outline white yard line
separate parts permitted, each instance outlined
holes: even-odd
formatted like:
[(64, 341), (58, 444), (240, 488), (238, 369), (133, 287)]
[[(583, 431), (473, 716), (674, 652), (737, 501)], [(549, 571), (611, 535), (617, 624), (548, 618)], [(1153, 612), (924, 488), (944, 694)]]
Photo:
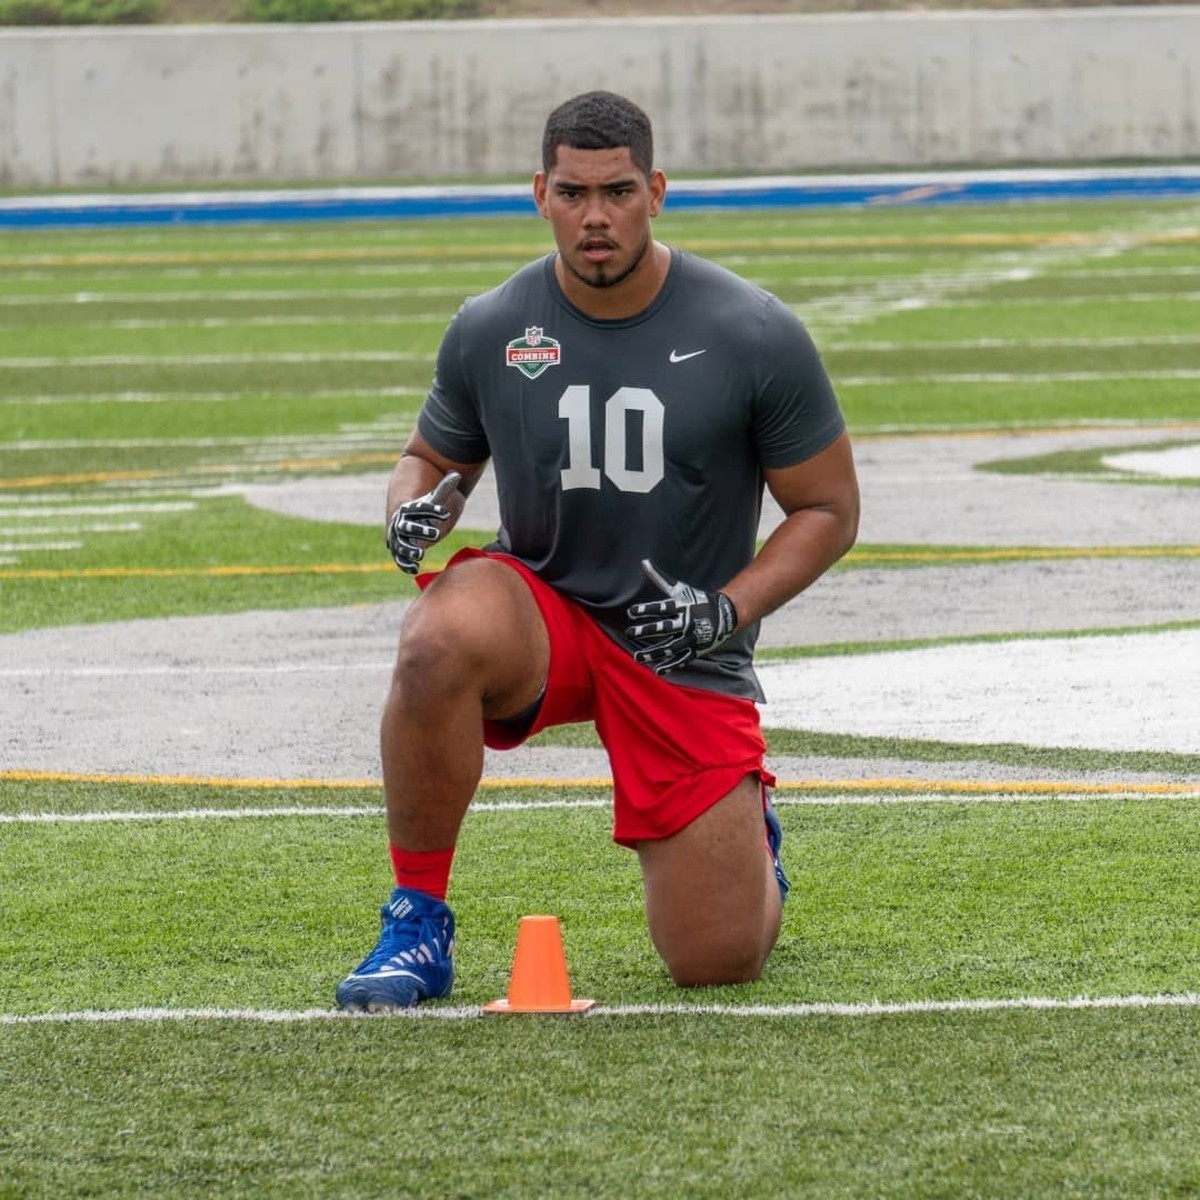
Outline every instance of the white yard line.
[(980, 384), (1056, 384), (1066, 382), (1101, 382), (1121, 380), (1200, 380), (1200, 369), (1166, 369), (1161, 370), (1064, 371), (1058, 372), (944, 372), (936, 373), (839, 375), (837, 381), (839, 387), (884, 385), (891, 386), (926, 383)]
[[(28, 507), (14, 506), (2, 510), (5, 518), (31, 516), (39, 518), (49, 516), (83, 516), (184, 512), (193, 511), (197, 506), (195, 501), (161, 502), (152, 501), (141, 503), (127, 502), (100, 504), (57, 505), (30, 503)], [(28, 501), (33, 498), (21, 497), (18, 499)]]
[[(1082, 800), (1137, 800), (1147, 802), (1200, 799), (1200, 781), (1193, 785), (1127, 784), (1097, 785), (1067, 781), (1001, 781), (983, 784), (976, 781), (910, 780), (877, 782), (883, 784), (900, 782), (913, 787), (897, 791), (831, 793), (827, 795), (793, 794), (781, 790), (772, 794), (775, 807), (868, 807), (901, 805), (1075, 802)], [(98, 810), (83, 812), (34, 812), (0, 813), (0, 825), (73, 825), (251, 820), (380, 818), (385, 814), (382, 802), (376, 805), (281, 806), (160, 810)], [(490, 801), (485, 799), (473, 801), (468, 815), (502, 815), (516, 812), (585, 810), (611, 807), (611, 796), (603, 795), (569, 798)], [(538, 781), (496, 779), (485, 780), (484, 787), (519, 786), (533, 782), (562, 788), (585, 789), (612, 783), (601, 779), (549, 779)], [(846, 786), (845, 781), (804, 780), (813, 789)], [(362, 780), (358, 786), (381, 786), (375, 781)], [(784, 781), (780, 788), (797, 786), (800, 781)], [(329, 787), (314, 780), (313, 789)]]
[(182, 663), (158, 666), (70, 666), (0, 668), (0, 678), (68, 679), (160, 677), (246, 675), (252, 676), (321, 673), (368, 672), (385, 676), (390, 673), (393, 663), (383, 660), (374, 662), (219, 664)]
[[(77, 532), (100, 533), (129, 532), (141, 530), (142, 525), (136, 521), (123, 523), (80, 525), (73, 523), (68, 528)], [(65, 531), (68, 527), (64, 525), (56, 527), (34, 527), (22, 526), (0, 527), (0, 537), (26, 536), (51, 536)], [(20, 516), (23, 510), (10, 511), (4, 510), (4, 516)], [(45, 515), (39, 511), (29, 515), (35, 518)]]
[(391, 434), (412, 428), (414, 422), (410, 419), (403, 422), (374, 423), (368, 428), (356, 428), (321, 434), (256, 437), (242, 436), (227, 436), (112, 438), (89, 439), (81, 438), (18, 440), (4, 444), (3, 450), (23, 452), (70, 449), (119, 449), (181, 447), (208, 449), (213, 448), (254, 449), (266, 454), (312, 447), (356, 447), (376, 445), (381, 433)]
[(239, 402), (248, 399), (260, 399), (268, 395), (277, 398), (291, 398), (300, 401), (370, 397), (423, 397), (428, 389), (423, 387), (393, 386), (394, 387), (321, 389), (308, 392), (280, 391), (272, 389), (195, 392), (103, 392), (48, 394), (44, 393), (22, 394), (8, 393), (0, 398), (0, 405), (48, 406), (53, 405), (106, 405), (116, 403), (143, 404), (178, 403), (214, 403)]
[(341, 299), (388, 300), (400, 297), (430, 299), (462, 297), (466, 290), (461, 287), (412, 287), (400, 286), (392, 288), (349, 289), (333, 291), (326, 289), (203, 289), (136, 293), (118, 292), (84, 292), (50, 295), (42, 293), (0, 295), (0, 307), (102, 305), (145, 305), (194, 302), (201, 303), (262, 303), (276, 300), (295, 301), (313, 300), (326, 303)]
[[(1200, 993), (1189, 992), (1169, 994), (1103, 996), (990, 998), (857, 1003), (819, 1002), (771, 1005), (685, 1004), (598, 1005), (584, 1014), (588, 1019), (675, 1016), (699, 1016), (737, 1019), (898, 1017), (929, 1014), (981, 1014), (1006, 1011), (1032, 1011), (1039, 1012), (1194, 1008), (1200, 1006)], [(206, 1007), (190, 1008), (143, 1008), (23, 1014), (0, 1014), (0, 1026), (91, 1024), (119, 1024), (212, 1021), (266, 1024), (287, 1024), (326, 1021), (397, 1019), (472, 1020), (484, 1017), (480, 1005), (440, 1005), (433, 1003), (385, 1015), (358, 1014), (329, 1009), (274, 1010)]]
[[(409, 326), (415, 324), (434, 324), (441, 326), (448, 324), (450, 314), (444, 311), (432, 313), (411, 313), (367, 316), (311, 315), (285, 315), (223, 318), (138, 318), (83, 322), (72, 326), (73, 329), (135, 330), (260, 328), (330, 326)], [(6, 328), (24, 328), (17, 325)]]
[[(1172, 213), (1152, 215), (1137, 227), (1085, 240), (1037, 244), (998, 256), (982, 252), (977, 261), (938, 267), (912, 275), (870, 280), (843, 293), (815, 298), (796, 308), (811, 325), (827, 329), (864, 323), (886, 314), (951, 305), (956, 308), (1000, 305), (1007, 307), (1077, 303), (1092, 306), (1106, 298), (1092, 295), (1065, 298), (975, 297), (968, 295), (982, 287), (1032, 279), (1131, 250), (1187, 220), (1189, 214)], [(1161, 294), (1145, 292), (1120, 294), (1120, 302), (1170, 299), (1174, 304), (1200, 299), (1200, 292)]]
[(36, 551), (74, 551), (82, 548), (82, 542), (75, 540), (70, 541), (36, 542), (0, 542), (0, 553), (26, 553)]
[[(1009, 296), (969, 297), (937, 295), (927, 298), (916, 295), (894, 303), (889, 306), (892, 311), (917, 310), (951, 305), (955, 308), (1006, 308), (1048, 306), (1057, 308), (1068, 305), (1093, 307), (1106, 304), (1147, 303), (1171, 301), (1189, 303), (1200, 301), (1200, 291), (1190, 292), (1123, 292), (1106, 295), (1091, 294), (1015, 297)], [(799, 306), (798, 311), (812, 311), (814, 304)]]
[[(478, 274), (501, 281), (549, 246), (531, 245), (510, 257), (478, 261), (468, 260), (407, 262), (399, 260), (352, 264), (342, 256), (318, 257), (299, 263), (266, 260), (235, 265), (219, 265), (198, 259), (187, 265), (169, 265), (152, 262), (147, 265), (159, 266), (156, 275), (175, 279), (310, 276), (333, 265), (341, 276), (444, 276), (450, 271), (462, 275)], [(57, 277), (42, 262), (57, 268), (69, 266), (99, 282), (120, 279), (145, 279), (145, 271), (134, 268), (96, 265), (68, 255), (42, 256), (41, 264), (36, 257), (7, 261), (3, 277), (8, 282), (48, 281)]]
[(850, 352), (859, 351), (882, 352), (1000, 349), (1059, 348), (1116, 348), (1187, 345), (1200, 345), (1200, 335), (1175, 335), (1039, 338), (982, 338), (955, 340), (874, 340), (868, 341), (846, 340), (832, 340), (824, 343), (824, 348), (829, 351)]
[(345, 352), (299, 352), (180, 355), (124, 355), (52, 356), (17, 358), (0, 358), (0, 369), (50, 369), (66, 367), (162, 366), (191, 366), (252, 365), (261, 363), (305, 365), (329, 362), (353, 363), (358, 362), (433, 362), (435, 354), (385, 351), (349, 351)]

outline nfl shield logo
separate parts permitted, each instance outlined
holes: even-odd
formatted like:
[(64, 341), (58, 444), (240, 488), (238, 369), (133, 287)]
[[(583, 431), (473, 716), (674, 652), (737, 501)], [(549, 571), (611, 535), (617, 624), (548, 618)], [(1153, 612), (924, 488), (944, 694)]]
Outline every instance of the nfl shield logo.
[(530, 379), (535, 379), (550, 367), (557, 365), (561, 362), (561, 347), (559, 342), (553, 338), (547, 337), (540, 326), (527, 327), (523, 336), (507, 343), (505, 353), (505, 364), (517, 369)]

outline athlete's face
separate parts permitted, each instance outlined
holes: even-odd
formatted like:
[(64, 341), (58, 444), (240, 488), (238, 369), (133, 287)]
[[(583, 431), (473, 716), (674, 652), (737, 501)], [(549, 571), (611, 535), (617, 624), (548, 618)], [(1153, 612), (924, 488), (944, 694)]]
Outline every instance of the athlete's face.
[(534, 182), (535, 199), (542, 215), (550, 221), (562, 264), (570, 275), (568, 290), (607, 289), (636, 286), (641, 274), (653, 271), (647, 256), (652, 241), (650, 221), (660, 211), (665, 191), (665, 176), (655, 169), (648, 179), (632, 161), (628, 147), (602, 150), (581, 150), (560, 144), (555, 163), (548, 173), (537, 172)]

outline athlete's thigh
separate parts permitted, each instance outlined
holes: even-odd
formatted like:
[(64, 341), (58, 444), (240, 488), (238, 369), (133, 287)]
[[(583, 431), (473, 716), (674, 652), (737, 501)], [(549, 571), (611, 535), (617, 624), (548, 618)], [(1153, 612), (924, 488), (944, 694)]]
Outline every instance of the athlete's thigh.
[(418, 659), (422, 669), (440, 672), (456, 682), (467, 677), (482, 695), (484, 718), (505, 718), (535, 701), (546, 681), (549, 661), (549, 637), (537, 604), (522, 577), (503, 562), (479, 555), (455, 561), (437, 575), (418, 578), (422, 593), (409, 609), (402, 626), (400, 662), (408, 656)]

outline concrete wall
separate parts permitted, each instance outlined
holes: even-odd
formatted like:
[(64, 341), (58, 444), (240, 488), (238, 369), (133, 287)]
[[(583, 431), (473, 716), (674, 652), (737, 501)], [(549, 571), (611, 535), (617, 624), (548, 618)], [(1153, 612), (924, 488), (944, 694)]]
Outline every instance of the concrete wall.
[(1200, 158), (1200, 6), (1184, 7), (682, 19), (528, 21), (0, 32), (0, 186), (172, 184), (243, 180), (410, 181), (431, 178), (528, 176), (536, 167), (543, 116), (560, 99), (595, 86), (625, 92), (646, 106), (655, 120), (659, 162), (671, 172), (792, 171), (811, 168)]

